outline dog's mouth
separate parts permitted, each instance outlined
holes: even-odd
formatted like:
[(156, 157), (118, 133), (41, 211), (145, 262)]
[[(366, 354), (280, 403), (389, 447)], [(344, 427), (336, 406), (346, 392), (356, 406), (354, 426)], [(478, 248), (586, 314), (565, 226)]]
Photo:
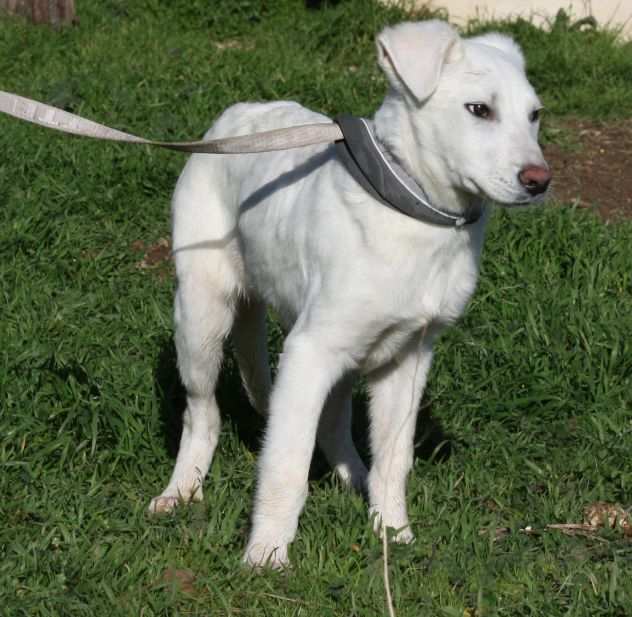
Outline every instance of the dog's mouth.
[(549, 196), (550, 192), (549, 187), (545, 191), (536, 195), (526, 195), (522, 198), (515, 201), (511, 203), (505, 204), (509, 207), (523, 207), (542, 204), (546, 201)]
[(510, 202), (494, 202), (499, 205), (506, 208), (523, 208), (536, 205), (540, 205), (544, 202), (544, 198), (538, 197), (536, 198), (531, 198), (522, 200), (518, 200)]
[(543, 192), (533, 195), (523, 187), (502, 179), (498, 178), (493, 179), (485, 186), (474, 178), (469, 177), (466, 182), (468, 192), (474, 197), (481, 198), (488, 202), (492, 202), (504, 208), (522, 208), (530, 206), (539, 205), (546, 201), (550, 195), (551, 189), (550, 184)]
[(480, 194), (485, 196), (485, 198), (503, 207), (510, 208), (526, 207), (541, 204), (547, 200), (550, 194), (550, 187), (540, 193), (533, 195), (524, 190), (519, 191), (518, 194), (508, 195), (500, 195), (495, 191), (485, 191), (482, 187), (478, 187), (480, 190)]

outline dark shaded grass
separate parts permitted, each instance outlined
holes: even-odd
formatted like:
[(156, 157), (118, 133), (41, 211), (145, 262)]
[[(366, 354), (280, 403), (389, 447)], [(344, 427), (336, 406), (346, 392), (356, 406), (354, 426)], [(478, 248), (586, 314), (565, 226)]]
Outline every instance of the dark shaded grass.
[[(310, 495), (293, 550), (293, 572), (253, 576), (238, 565), (247, 529), (261, 421), (252, 419), (230, 357), (222, 379), (220, 399), (227, 415), (221, 443), (207, 483), (204, 502), (165, 518), (146, 518), (145, 505), (163, 486), (171, 467), (181, 401), (171, 340), (172, 280), (138, 268), (134, 241), (152, 242), (168, 234), (168, 199), (184, 159), (180, 155), (78, 140), (0, 118), (0, 276), (3, 305), (0, 333), (0, 613), (8, 615), (142, 614), (383, 615), (381, 546), (368, 527), (363, 500), (343, 491), (316, 460)], [(399, 615), (464, 615), (465, 609), (491, 615), (628, 615), (632, 597), (632, 545), (615, 532), (593, 539), (546, 533), (527, 536), (516, 531), (527, 525), (580, 521), (584, 504), (600, 499), (631, 505), (632, 235), (630, 224), (604, 225), (587, 212), (555, 207), (494, 213), (478, 290), (464, 319), (439, 342), (427, 399), (437, 423), (433, 445), (447, 438), (452, 455), (440, 461), (421, 444), (410, 485), (410, 506), (417, 543), (393, 549), (393, 588)], [(3, 17), (0, 22), (0, 88), (48, 101), (115, 126), (152, 137), (197, 137), (223, 108), (236, 100), (292, 98), (326, 112), (371, 113), (383, 95), (384, 83), (373, 64), (372, 36), (382, 25), (402, 19), (398, 11), (351, 0), (314, 12), (298, 2), (197, 2), (85, 2), (80, 5), (81, 25), (58, 33)], [(607, 32), (577, 32), (562, 23), (548, 36), (520, 22), (499, 25), (517, 36), (526, 49), (533, 78), (552, 114), (571, 113), (603, 118), (631, 114), (631, 47), (615, 45)], [(197, 577), (193, 594), (179, 593), (162, 579), (166, 568), (191, 569)], [(506, 526), (517, 532), (493, 543), (494, 528)], [(273, 329), (270, 345), (278, 351), (281, 333)], [(355, 403), (361, 411), (365, 396), (359, 390)], [(365, 423), (358, 413), (358, 438)]]

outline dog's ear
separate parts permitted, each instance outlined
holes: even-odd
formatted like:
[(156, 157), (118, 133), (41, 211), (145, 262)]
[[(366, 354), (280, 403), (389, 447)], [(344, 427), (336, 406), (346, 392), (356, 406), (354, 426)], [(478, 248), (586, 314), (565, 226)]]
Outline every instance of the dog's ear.
[(458, 61), (463, 55), (461, 40), (455, 29), (445, 22), (438, 20), (431, 20), (423, 22), (408, 22), (384, 29), (378, 36), (376, 40), (378, 55), (378, 62), (392, 86), (399, 90), (403, 87), (420, 104), (432, 95), (437, 86), (444, 63)]
[(525, 59), (522, 51), (519, 45), (510, 37), (496, 32), (493, 32), (468, 39), (475, 42), (498, 49), (504, 53), (517, 67), (524, 71), (525, 69)]

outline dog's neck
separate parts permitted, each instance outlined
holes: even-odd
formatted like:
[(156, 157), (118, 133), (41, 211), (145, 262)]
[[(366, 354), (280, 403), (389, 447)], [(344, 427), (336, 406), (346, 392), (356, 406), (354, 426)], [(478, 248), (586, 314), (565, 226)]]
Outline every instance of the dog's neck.
[(430, 137), (426, 140), (410, 122), (410, 115), (405, 109), (407, 104), (398, 92), (391, 90), (373, 117), (373, 127), (376, 136), (383, 145), (408, 174), (420, 184), (432, 202), (455, 214), (463, 214), (475, 203), (481, 204), (482, 199), (463, 190), (454, 187), (447, 176), (446, 169), (441, 157), (436, 155), (424, 142), (431, 143)]

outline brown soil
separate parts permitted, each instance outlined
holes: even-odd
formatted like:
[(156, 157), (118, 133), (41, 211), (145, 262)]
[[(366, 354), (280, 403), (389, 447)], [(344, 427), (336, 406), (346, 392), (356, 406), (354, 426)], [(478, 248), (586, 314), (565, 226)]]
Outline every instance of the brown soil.
[(544, 150), (547, 159), (553, 170), (553, 198), (563, 203), (576, 203), (583, 207), (593, 208), (606, 220), (632, 219), (632, 120), (604, 123), (573, 119), (566, 119), (559, 129), (552, 129), (553, 136), (557, 132), (563, 139), (547, 145)]
[(144, 270), (150, 270), (155, 272), (161, 280), (171, 278), (173, 266), (171, 251), (170, 239), (166, 237), (158, 239), (155, 243), (147, 244), (141, 240), (134, 241), (131, 246), (132, 250), (137, 253), (143, 253), (143, 257), (135, 264), (137, 268)]

